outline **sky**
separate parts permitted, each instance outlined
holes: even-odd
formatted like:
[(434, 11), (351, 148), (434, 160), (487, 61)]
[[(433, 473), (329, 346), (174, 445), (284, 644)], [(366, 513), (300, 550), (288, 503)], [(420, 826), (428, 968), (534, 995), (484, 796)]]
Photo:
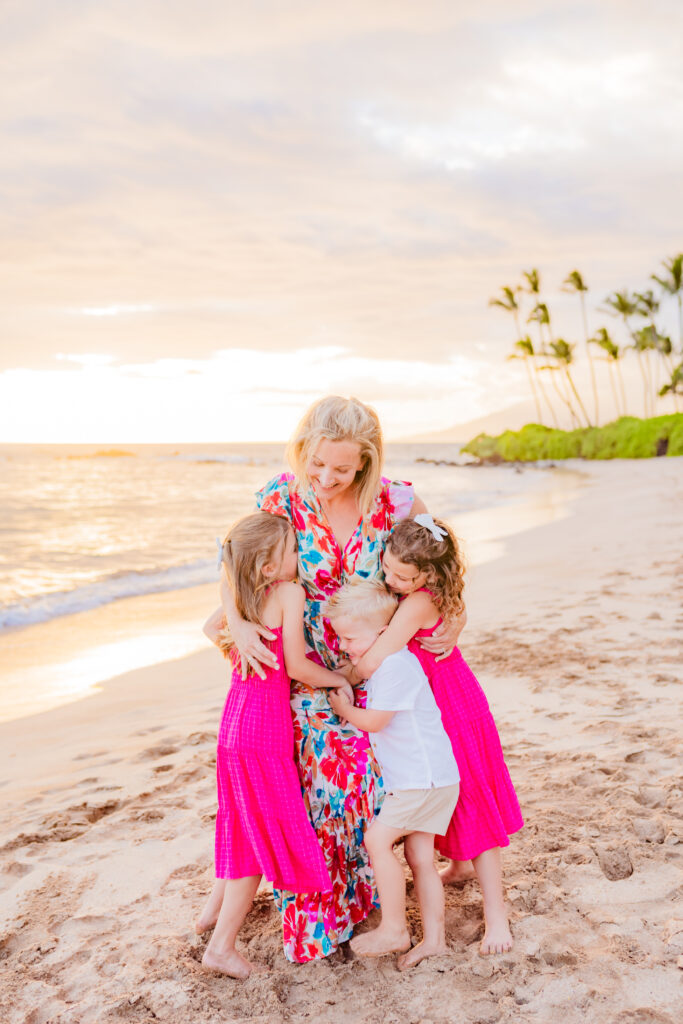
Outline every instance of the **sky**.
[[(645, 289), (663, 259), (683, 250), (683, 54), (683, 10), (678, 0), (558, 1), (348, 0), (343, 4), (216, 0), (4, 0), (0, 14), (0, 441), (214, 442), (285, 439), (309, 402), (326, 393), (354, 394), (378, 408), (390, 440), (438, 431), (528, 400), (522, 363), (506, 361), (516, 334), (506, 315), (487, 305), (502, 285), (516, 285), (523, 269), (538, 267), (557, 331), (572, 342), (582, 338), (578, 303), (559, 288), (569, 271), (578, 267), (589, 285), (589, 327), (621, 328), (597, 308), (613, 289)], [(635, 406), (639, 377), (634, 358), (624, 362)], [(676, 334), (675, 306), (668, 303), (661, 324)], [(610, 406), (607, 374), (601, 372), (605, 414)], [(585, 359), (575, 368), (579, 384), (587, 382)]]

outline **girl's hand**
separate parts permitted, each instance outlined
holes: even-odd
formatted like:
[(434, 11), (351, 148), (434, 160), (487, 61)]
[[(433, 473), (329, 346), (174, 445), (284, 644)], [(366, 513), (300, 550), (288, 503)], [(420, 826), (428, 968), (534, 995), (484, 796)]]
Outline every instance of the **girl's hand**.
[(243, 680), (247, 678), (249, 666), (261, 679), (265, 678), (264, 666), (268, 668), (279, 668), (276, 655), (263, 644), (262, 638), (270, 641), (275, 639), (275, 635), (266, 628), (240, 619), (232, 633), (235, 645), (240, 657), (240, 666), (241, 676)]
[(355, 672), (355, 668), (350, 661), (344, 661), (335, 669), (335, 673), (343, 676), (348, 682), (353, 682), (353, 676)]
[(462, 610), (455, 618), (440, 625), (431, 636), (423, 638), (418, 641), (423, 648), (436, 656), (435, 660), (439, 661), (449, 656), (457, 644), (459, 637), (467, 622), (467, 615), (464, 606)]
[(202, 627), (204, 633), (212, 643), (220, 647), (220, 634), (227, 624), (223, 608), (219, 607), (206, 621)]

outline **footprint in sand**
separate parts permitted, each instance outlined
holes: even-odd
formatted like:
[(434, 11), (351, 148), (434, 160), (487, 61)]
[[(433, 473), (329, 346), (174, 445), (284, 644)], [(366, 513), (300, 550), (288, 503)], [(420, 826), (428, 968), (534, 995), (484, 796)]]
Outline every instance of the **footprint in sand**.
[(155, 766), (152, 770), (156, 773), (161, 773), (169, 771), (173, 768), (173, 764), (162, 764), (164, 765)]
[(71, 759), (74, 761), (81, 761), (98, 757), (102, 757), (110, 752), (107, 750), (95, 751), (97, 752), (83, 753), (78, 755)]
[(158, 759), (169, 756), (178, 752), (179, 747), (171, 744), (160, 744), (160, 745), (148, 748), (140, 753), (136, 760), (140, 761)]

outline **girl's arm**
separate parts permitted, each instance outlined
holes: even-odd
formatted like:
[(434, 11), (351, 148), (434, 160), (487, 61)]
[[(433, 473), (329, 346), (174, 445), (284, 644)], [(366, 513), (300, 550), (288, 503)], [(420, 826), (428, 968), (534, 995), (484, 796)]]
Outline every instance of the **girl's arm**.
[(227, 581), (224, 566), (221, 570), (220, 591), (221, 602), (231, 634), (240, 657), (241, 678), (246, 679), (249, 665), (260, 678), (265, 678), (265, 672), (262, 666), (277, 668), (277, 659), (274, 653), (263, 644), (262, 639), (273, 640), (274, 636), (270, 630), (245, 620), (239, 615), (232, 591)]
[(303, 623), (305, 596), (303, 587), (293, 582), (279, 583), (277, 593), (283, 613), (283, 644), (286, 670), (289, 677), (314, 688), (342, 687), (347, 685), (346, 677), (321, 666), (306, 657)]
[(386, 657), (402, 649), (420, 628), (424, 628), (433, 622), (438, 613), (429, 594), (420, 590), (409, 595), (403, 600), (386, 628), (362, 658), (354, 666), (353, 682), (369, 678), (379, 667)]
[(364, 709), (356, 707), (350, 703), (343, 693), (336, 692), (329, 695), (329, 702), (338, 717), (345, 719), (359, 729), (366, 732), (378, 732), (385, 728), (396, 712), (392, 711), (384, 711), (377, 709)]
[(418, 642), (425, 650), (437, 655), (435, 660), (439, 661), (449, 656), (453, 649), (457, 644), (459, 637), (467, 622), (467, 614), (464, 604), (459, 614), (453, 618), (444, 622), (436, 629), (432, 635), (421, 638)]

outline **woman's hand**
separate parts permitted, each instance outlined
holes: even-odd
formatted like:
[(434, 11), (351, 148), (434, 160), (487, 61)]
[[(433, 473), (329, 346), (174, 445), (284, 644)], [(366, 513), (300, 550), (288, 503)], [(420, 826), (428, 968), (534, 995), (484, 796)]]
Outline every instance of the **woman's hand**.
[(442, 623), (431, 636), (422, 638), (418, 641), (423, 648), (436, 656), (435, 660), (439, 661), (449, 656), (456, 645), (460, 635), (466, 624), (467, 620), (466, 610), (464, 606), (460, 613), (454, 619)]
[(276, 656), (262, 641), (262, 639), (273, 641), (276, 635), (266, 628), (240, 619), (231, 629), (233, 640), (240, 657), (240, 668), (242, 680), (247, 678), (249, 666), (262, 680), (266, 674), (264, 668), (279, 668)]

